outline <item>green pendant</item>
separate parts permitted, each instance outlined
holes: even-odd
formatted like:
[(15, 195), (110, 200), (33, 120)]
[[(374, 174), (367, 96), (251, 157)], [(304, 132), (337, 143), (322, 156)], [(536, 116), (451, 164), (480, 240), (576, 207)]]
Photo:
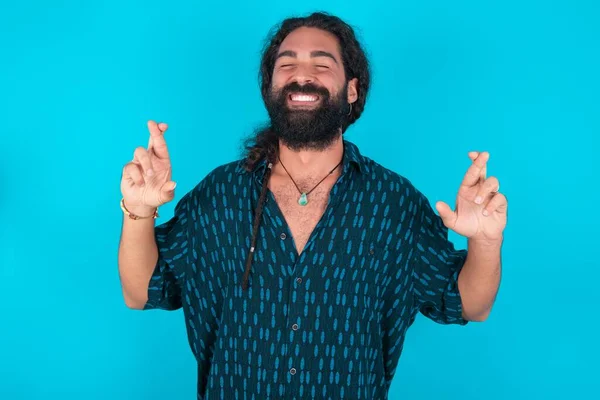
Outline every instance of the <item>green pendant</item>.
[(302, 206), (304, 206), (308, 204), (308, 201), (306, 193), (302, 193), (298, 201), (298, 204)]

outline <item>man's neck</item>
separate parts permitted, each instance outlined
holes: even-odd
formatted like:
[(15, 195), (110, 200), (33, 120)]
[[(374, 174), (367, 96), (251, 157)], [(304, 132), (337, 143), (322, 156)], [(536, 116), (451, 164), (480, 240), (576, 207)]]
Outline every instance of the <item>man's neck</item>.
[[(324, 150), (305, 150), (295, 151), (290, 149), (279, 140), (279, 156), (283, 164), (294, 179), (305, 179), (311, 177), (315, 179), (320, 179), (328, 174), (342, 159), (344, 149), (342, 135), (341, 135), (332, 144)], [(277, 160), (273, 172), (279, 175), (288, 175)]]

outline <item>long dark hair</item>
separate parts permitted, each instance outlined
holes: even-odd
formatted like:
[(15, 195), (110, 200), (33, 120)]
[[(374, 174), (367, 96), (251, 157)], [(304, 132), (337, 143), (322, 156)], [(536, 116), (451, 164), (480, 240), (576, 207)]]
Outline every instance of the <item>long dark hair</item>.
[[(286, 19), (272, 29), (268, 36), (263, 49), (259, 73), (259, 80), (263, 101), (266, 105), (271, 92), (273, 70), (280, 45), (289, 34), (298, 28), (307, 27), (317, 28), (335, 35), (338, 40), (347, 84), (351, 79), (358, 78), (358, 98), (352, 105), (351, 112), (344, 120), (342, 124), (342, 133), (361, 116), (365, 106), (371, 79), (368, 59), (351, 26), (338, 17), (322, 12), (316, 12), (304, 17), (295, 17)], [(246, 264), (242, 287), (246, 289), (251, 265), (256, 243), (256, 238), (261, 217), (271, 171), (277, 155), (278, 147), (278, 139), (271, 126), (267, 125), (257, 130), (254, 135), (244, 141), (245, 156), (245, 168), (249, 171), (253, 170), (257, 163), (264, 159), (268, 161), (268, 167), (265, 172), (262, 188), (255, 214), (251, 245)]]

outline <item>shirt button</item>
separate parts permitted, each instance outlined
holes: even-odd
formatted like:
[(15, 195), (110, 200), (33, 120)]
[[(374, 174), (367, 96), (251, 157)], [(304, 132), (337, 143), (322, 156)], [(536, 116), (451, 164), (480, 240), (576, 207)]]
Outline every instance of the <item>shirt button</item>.
[(374, 248), (371, 247), (369, 251), (372, 256), (375, 252)]
[(294, 324), (293, 323), (292, 328), (294, 331), (298, 330), (299, 327), (298, 324)]
[(290, 372), (291, 375), (295, 375), (296, 374), (296, 370), (295, 368), (291, 368), (289, 372)]
[(297, 279), (296, 277), (296, 283), (298, 283), (298, 284), (302, 283), (302, 278), (298, 277)]
[(284, 240), (286, 239), (287, 235), (285, 233), (281, 233), (280, 236), (281, 239)]

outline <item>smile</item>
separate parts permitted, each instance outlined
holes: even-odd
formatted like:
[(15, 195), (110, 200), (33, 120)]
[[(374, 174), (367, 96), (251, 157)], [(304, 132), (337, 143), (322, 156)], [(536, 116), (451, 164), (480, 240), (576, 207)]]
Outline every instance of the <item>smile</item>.
[(289, 95), (289, 99), (296, 102), (307, 102), (305, 103), (315, 102), (319, 100), (319, 98), (317, 95), (303, 94), (295, 94), (293, 93)]
[(320, 99), (318, 95), (298, 93), (291, 93), (288, 97), (288, 103), (292, 106), (312, 106), (318, 104)]

